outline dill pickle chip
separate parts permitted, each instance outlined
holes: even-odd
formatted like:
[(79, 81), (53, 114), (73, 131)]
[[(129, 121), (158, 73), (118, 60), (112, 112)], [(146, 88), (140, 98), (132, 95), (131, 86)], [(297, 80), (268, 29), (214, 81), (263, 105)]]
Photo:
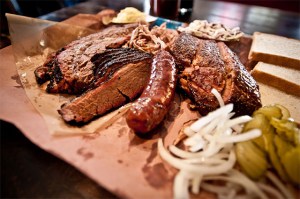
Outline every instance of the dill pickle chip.
[(274, 143), (273, 143), (269, 145), (269, 150), (268, 152), (271, 163), (275, 169), (282, 180), (286, 182), (289, 181), (290, 181), (286, 172), (283, 167), (283, 165), (280, 160), (275, 148)]
[(281, 119), (285, 119), (283, 120), (290, 118), (291, 117), (290, 113), (288, 109), (282, 105), (278, 104), (275, 104), (275, 106), (281, 109), (282, 116)]
[(282, 158), (288, 151), (294, 148), (294, 146), (289, 142), (283, 139), (278, 135), (275, 135), (274, 140), (275, 147), (277, 152), (278, 157)]
[(299, 146), (300, 144), (300, 130), (298, 127), (297, 132), (294, 136), (295, 138), (295, 142), (293, 142), (297, 145), (295, 146)]
[(300, 130), (295, 122), (288, 120), (281, 120), (276, 118), (272, 118), (270, 121), (270, 123), (275, 129), (277, 134), (283, 138), (284, 139), (294, 144), (295, 145), (299, 145)]
[(260, 137), (253, 139), (253, 142), (259, 146), (262, 150), (267, 151), (268, 151), (268, 147), (273, 141), (274, 132), (274, 128), (270, 125), (269, 121), (265, 115), (263, 114), (256, 114), (253, 118), (253, 119), (246, 123), (243, 128), (243, 132), (250, 131), (248, 130), (255, 129), (260, 129), (262, 133), (262, 134)]
[(275, 106), (266, 106), (262, 107), (257, 110), (253, 113), (253, 117), (254, 116), (260, 113), (266, 116), (268, 119), (269, 120), (273, 117), (278, 118), (282, 118), (282, 112), (280, 108)]
[(241, 142), (236, 144), (235, 151), (237, 157), (237, 161), (246, 175), (252, 179), (257, 180), (261, 178), (267, 170), (268, 164), (266, 156), (266, 154), (251, 141), (247, 141), (245, 142)]
[(300, 184), (300, 130), (296, 122), (292, 120), (289, 110), (281, 105), (277, 104), (273, 106), (264, 106), (253, 113), (253, 119), (244, 124), (243, 131), (244, 132), (254, 129), (261, 129), (262, 135), (250, 141), (238, 143), (236, 145), (236, 149), (237, 160), (243, 171), (246, 174), (251, 178), (255, 180), (259, 179), (265, 172), (269, 166), (275, 169), (282, 181)]
[(292, 182), (297, 184), (300, 185), (300, 146), (298, 146), (290, 150), (282, 157), (282, 161), (284, 166), (284, 168), (287, 173), (287, 174)]

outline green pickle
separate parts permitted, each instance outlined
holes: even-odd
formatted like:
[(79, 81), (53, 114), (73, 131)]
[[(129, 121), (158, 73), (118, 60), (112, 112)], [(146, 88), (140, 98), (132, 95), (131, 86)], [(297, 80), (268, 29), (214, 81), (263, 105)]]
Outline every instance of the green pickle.
[(252, 179), (257, 180), (261, 178), (267, 170), (268, 166), (266, 155), (263, 150), (256, 146), (253, 142), (249, 141), (245, 141), (245, 142), (236, 143), (235, 152), (237, 156), (237, 160), (243, 171), (248, 176)]
[(282, 161), (285, 169), (288, 175), (288, 176), (292, 182), (299, 185), (300, 183), (300, 146), (298, 146), (294, 148), (285, 153), (286, 154), (282, 157)]
[(289, 181), (287, 174), (284, 168), (282, 162), (281, 164), (280, 158), (276, 152), (276, 149), (274, 143), (271, 143), (269, 147), (269, 149), (268, 153), (270, 161), (272, 165), (275, 169), (280, 177), (283, 181)]
[(237, 160), (243, 172), (251, 178), (257, 180), (261, 178), (270, 166), (274, 168), (281, 179), (286, 182), (291, 182), (300, 185), (300, 130), (295, 122), (291, 118), (289, 110), (281, 105), (277, 104), (273, 106), (266, 106), (259, 109), (253, 113), (253, 119), (245, 124), (243, 128), (243, 133), (252, 129), (260, 129), (263, 134), (259, 137), (249, 141), (237, 143), (235, 151), (237, 156)]
[(245, 124), (243, 128), (243, 132), (250, 131), (248, 130), (255, 129), (260, 129), (262, 133), (262, 134), (260, 137), (253, 139), (253, 142), (258, 145), (261, 149), (267, 152), (268, 151), (269, 143), (273, 141), (274, 133), (274, 129), (270, 124), (269, 120), (268, 119), (265, 115), (261, 114), (256, 114), (253, 118), (252, 120)]
[(277, 153), (279, 157), (283, 157), (286, 153), (292, 149), (293, 149), (294, 146), (289, 142), (281, 138), (280, 136), (276, 135), (274, 137), (274, 142)]
[(299, 135), (300, 133), (296, 123), (292, 121), (288, 120), (280, 120), (276, 118), (272, 118), (270, 122), (272, 126), (274, 126), (276, 130), (276, 133), (282, 137), (282, 138), (287, 140), (287, 141), (291, 142), (296, 145), (299, 145)]
[(290, 118), (291, 116), (289, 110), (285, 107), (279, 104), (275, 104), (275, 106), (281, 109), (282, 116), (281, 119), (285, 120)]
[(262, 114), (265, 115), (268, 119), (269, 120), (274, 117), (279, 119), (282, 118), (282, 113), (280, 108), (275, 106), (265, 106), (257, 110), (253, 113), (253, 117), (254, 116), (258, 114)]

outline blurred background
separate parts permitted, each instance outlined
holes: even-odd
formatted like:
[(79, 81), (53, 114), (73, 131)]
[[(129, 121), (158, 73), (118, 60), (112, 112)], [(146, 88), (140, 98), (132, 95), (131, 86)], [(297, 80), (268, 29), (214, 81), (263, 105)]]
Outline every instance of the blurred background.
[[(73, 6), (80, 3), (84, 2), (88, 0), (1, 0), (0, 3), (1, 17), (0, 22), (1, 26), (1, 30), (0, 49), (10, 44), (9, 36), (5, 14), (6, 13), (11, 13), (25, 16), (34, 17), (38, 17), (52, 12), (63, 8)], [(227, 2), (231, 2), (248, 5), (253, 5), (266, 7), (278, 9), (291, 12), (300, 13), (300, 0), (222, 0)], [(123, 3), (130, 2), (135, 2), (140, 3), (148, 0), (111, 0), (111, 3), (116, 4), (123, 2)], [(88, 1), (96, 1), (100, 3), (102, 0), (90, 0)], [(217, 0), (201, 0), (204, 1), (219, 1)], [(201, 1), (199, 0), (193, 0), (196, 1)]]
[(300, 1), (298, 0), (224, 0), (222, 1), (229, 2), (238, 3), (248, 5), (254, 5), (266, 7), (278, 9), (292, 12), (296, 12), (299, 13), (300, 11)]
[(10, 44), (9, 38), (8, 36), (7, 19), (6, 21), (5, 13), (9, 13), (21, 15), (31, 17), (38, 17), (49, 13), (60, 9), (66, 7), (73, 6), (77, 4), (86, 1), (84, 0), (1, 0), (0, 3), (1, 3), (0, 7), (1, 11), (1, 17), (0, 21), (1, 25), (1, 43), (0, 47), (2, 48)]

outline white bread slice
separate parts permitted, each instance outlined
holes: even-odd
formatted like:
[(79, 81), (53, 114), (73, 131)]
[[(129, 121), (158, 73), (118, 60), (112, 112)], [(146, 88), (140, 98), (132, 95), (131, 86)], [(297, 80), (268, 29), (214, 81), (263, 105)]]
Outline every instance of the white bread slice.
[(298, 123), (300, 123), (300, 97), (293, 95), (288, 94), (276, 88), (260, 82), (258, 81), (259, 88), (261, 95), (261, 99), (263, 106), (276, 104), (280, 104), (284, 106), (289, 109), (292, 118)]
[(298, 70), (291, 68), (287, 68), (276, 65), (264, 63), (262, 62), (258, 62), (258, 63), (254, 68), (251, 73), (251, 74), (255, 79), (255, 80), (274, 87), (287, 93), (290, 94), (300, 97), (300, 70)]
[(249, 59), (255, 61), (260, 61), (273, 64), (282, 66), (295, 68), (300, 70), (300, 40), (293, 39), (275, 35), (257, 32), (253, 33), (253, 42), (249, 54)]

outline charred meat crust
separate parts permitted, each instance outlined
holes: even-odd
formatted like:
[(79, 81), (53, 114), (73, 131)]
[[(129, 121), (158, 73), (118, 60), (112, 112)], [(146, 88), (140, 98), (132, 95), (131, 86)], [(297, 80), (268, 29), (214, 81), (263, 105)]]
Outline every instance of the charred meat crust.
[[(47, 87), (47, 92), (53, 93), (57, 93), (80, 94), (87, 90), (94, 80), (91, 58), (94, 55), (102, 52), (109, 48), (116, 48), (120, 47), (130, 39), (131, 32), (137, 27), (137, 24), (129, 24), (122, 26), (115, 26), (107, 28), (100, 32), (96, 33), (90, 35), (74, 41), (67, 45), (62, 49), (51, 55), (49, 57), (44, 64), (35, 70), (35, 74), (37, 81), (41, 84), (49, 80), (51, 80)], [(58, 78), (55, 73), (59, 73), (60, 78)]]
[[(131, 50), (120, 48), (122, 49), (108, 50), (101, 54), (93, 56), (93, 62), (97, 64), (99, 59), (106, 63), (105, 66), (100, 64), (93, 67), (97, 72), (97, 67), (106, 67), (102, 74), (104, 78), (103, 81), (103, 85), (96, 81), (97, 87), (86, 92), (82, 95), (76, 98), (69, 103), (63, 104), (61, 108), (58, 112), (66, 122), (74, 124), (84, 124), (99, 116), (124, 104), (129, 100), (132, 101), (143, 91), (148, 81), (150, 74), (152, 55), (138, 50)], [(110, 58), (109, 54), (118, 54), (117, 50), (126, 54), (130, 54), (127, 61), (123, 62), (124, 58), (120, 57), (113, 62), (106, 61)], [(132, 56), (135, 53), (137, 57)], [(135, 60), (132, 62), (129, 60)]]
[[(185, 52), (185, 48), (180, 49), (180, 51), (176, 50), (172, 52), (175, 58), (177, 63), (183, 63), (185, 67), (179, 78), (180, 86), (191, 99), (200, 114), (205, 115), (209, 112), (216, 109), (219, 105), (217, 100), (211, 92), (211, 88), (215, 88), (221, 94), (225, 103), (234, 103), (234, 111), (236, 112), (236, 116), (244, 114), (251, 114), (261, 106), (260, 95), (258, 88), (258, 86), (255, 81), (239, 60), (235, 53), (234, 53), (222, 42), (218, 42), (211, 40), (206, 40), (195, 38), (194, 36), (186, 34), (181, 34), (170, 49), (179, 49), (175, 46), (185, 46), (188, 44), (193, 44), (193, 47), (188, 47)], [(190, 51), (193, 53), (191, 57)]]
[(198, 39), (186, 33), (181, 33), (174, 42), (172, 46), (171, 44), (170, 51), (171, 53), (175, 58), (176, 65), (180, 68), (178, 69), (183, 69), (190, 66), (195, 55), (198, 47), (199, 41)]
[(226, 80), (225, 81), (226, 74), (223, 60), (218, 50), (216, 42), (208, 40), (199, 40), (198, 43), (199, 43), (195, 55), (192, 60), (192, 64), (183, 71), (180, 78), (181, 85), (184, 85), (184, 89), (187, 94), (196, 102), (198, 109), (201, 114), (206, 114), (211, 111), (216, 109), (219, 105), (215, 97), (211, 92), (211, 88), (215, 88), (220, 94), (223, 90)]
[(36, 79), (36, 80), (38, 84), (42, 84), (51, 79), (51, 77), (53, 73), (54, 65), (55, 67), (56, 57), (57, 55), (65, 49), (63, 48), (62, 48), (56, 52), (51, 53), (47, 58), (47, 59), (43, 65), (36, 68), (34, 72)]
[(227, 83), (224, 90), (228, 92), (223, 92), (223, 96), (222, 94), (223, 100), (227, 103), (234, 103), (235, 107), (234, 108), (236, 115), (248, 114), (252, 114), (254, 111), (262, 106), (260, 98), (259, 88), (256, 82), (240, 61), (234, 52), (231, 51), (227, 46), (227, 45), (222, 42), (218, 42), (218, 46), (221, 54), (225, 63), (225, 66), (227, 74), (227, 81), (232, 81), (231, 86), (227, 87)]
[(93, 67), (94, 76), (95, 76), (92, 88), (100, 85), (110, 79), (115, 72), (121, 67), (126, 64), (139, 62), (144, 59), (151, 59), (152, 55), (136, 49), (130, 48), (120, 48), (118, 49), (109, 49), (102, 53), (94, 55), (91, 60), (94, 66)]

